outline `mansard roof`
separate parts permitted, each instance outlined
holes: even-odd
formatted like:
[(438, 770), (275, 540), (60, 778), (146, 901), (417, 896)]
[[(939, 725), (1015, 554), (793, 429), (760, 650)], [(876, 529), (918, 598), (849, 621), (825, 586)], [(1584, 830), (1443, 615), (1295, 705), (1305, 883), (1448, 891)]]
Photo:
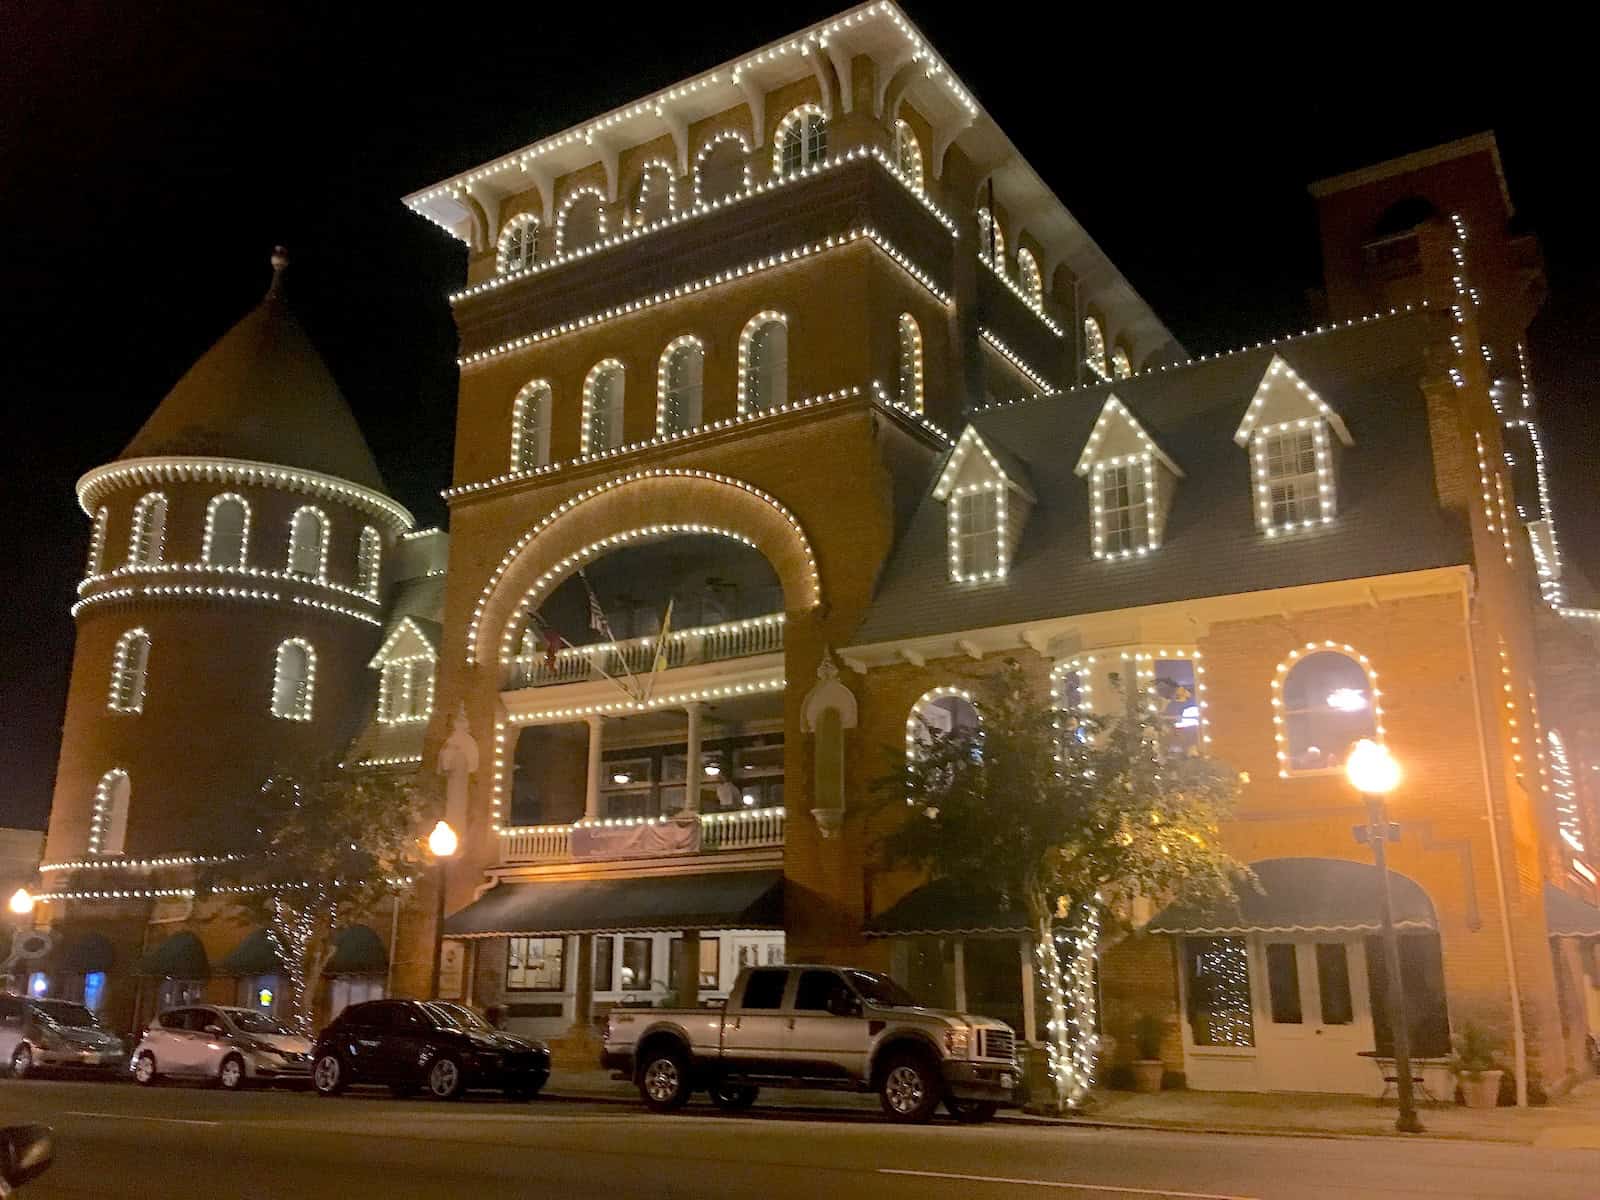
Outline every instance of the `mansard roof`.
[(326, 364), (289, 307), (277, 278), (263, 301), (222, 336), (175, 385), (119, 457), (123, 459), (202, 456), (250, 461), (319, 472), (384, 494), (386, 488), (364, 436)]
[[(1257, 349), (979, 412), (972, 422), (985, 443), (1024, 462), (1037, 497), (1003, 582), (972, 587), (947, 579), (947, 511), (929, 489), (886, 565), (873, 602), (851, 642), (861, 645), (1205, 597), (1420, 570), (1470, 562), (1470, 536), (1465, 518), (1441, 509), (1436, 497), (1426, 405), (1418, 384), (1427, 372), (1426, 349), (1438, 332), (1427, 312), (1391, 317)], [(1254, 523), (1251, 478), (1233, 436), (1276, 354), (1340, 411), (1355, 438), (1338, 467), (1339, 516), (1327, 526), (1268, 540)], [(1074, 468), (1112, 390), (1187, 474), (1167, 519), (1160, 550), (1130, 560), (1095, 560), (1091, 554), (1092, 500)]]

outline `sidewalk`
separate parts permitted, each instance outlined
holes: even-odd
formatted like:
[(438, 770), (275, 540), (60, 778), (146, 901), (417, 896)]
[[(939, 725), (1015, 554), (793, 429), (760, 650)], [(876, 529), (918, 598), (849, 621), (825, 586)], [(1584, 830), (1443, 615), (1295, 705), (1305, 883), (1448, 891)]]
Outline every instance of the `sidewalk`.
[[(1007, 1109), (1000, 1114), (1000, 1121), (1259, 1135), (1404, 1136), (1394, 1130), (1396, 1110), (1392, 1100), (1382, 1105), (1362, 1097), (1287, 1093), (1223, 1093), (1180, 1090), (1147, 1095), (1128, 1092), (1096, 1091), (1091, 1106), (1082, 1114), (1059, 1121)], [(1471, 1110), (1458, 1105), (1426, 1105), (1419, 1112), (1427, 1137), (1565, 1148), (1600, 1149), (1600, 1079), (1591, 1079), (1546, 1106), (1524, 1109)], [(874, 1117), (881, 1111), (876, 1095), (818, 1090), (763, 1089), (758, 1108)], [(630, 1082), (613, 1080), (605, 1070), (556, 1070), (547, 1091), (551, 1097), (639, 1105), (638, 1092)]]

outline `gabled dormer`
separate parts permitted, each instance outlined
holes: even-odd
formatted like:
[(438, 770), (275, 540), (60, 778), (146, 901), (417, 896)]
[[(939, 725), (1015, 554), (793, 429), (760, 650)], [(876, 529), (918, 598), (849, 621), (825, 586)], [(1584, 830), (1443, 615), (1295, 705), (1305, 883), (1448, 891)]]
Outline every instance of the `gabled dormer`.
[(967, 426), (953, 450), (934, 488), (934, 497), (948, 505), (948, 575), (953, 582), (986, 582), (1005, 578), (1023, 526), (1035, 499), (1024, 463), (1002, 448), (989, 446), (973, 426)]
[(424, 723), (430, 718), (432, 709), (439, 629), (433, 622), (408, 616), (400, 618), (368, 665), (381, 672), (377, 720), (384, 724)]
[(1250, 449), (1257, 526), (1269, 536), (1330, 522), (1337, 512), (1334, 437), (1345, 447), (1354, 444), (1342, 419), (1305, 383), (1282, 357), (1275, 354), (1255, 393), (1235, 436), (1235, 442)]
[(1092, 547), (1095, 558), (1121, 558), (1143, 555), (1159, 547), (1178, 479), (1184, 477), (1181, 468), (1157, 445), (1117, 396), (1111, 394), (1106, 401), (1077, 462), (1074, 473), (1088, 480), (1092, 515)]

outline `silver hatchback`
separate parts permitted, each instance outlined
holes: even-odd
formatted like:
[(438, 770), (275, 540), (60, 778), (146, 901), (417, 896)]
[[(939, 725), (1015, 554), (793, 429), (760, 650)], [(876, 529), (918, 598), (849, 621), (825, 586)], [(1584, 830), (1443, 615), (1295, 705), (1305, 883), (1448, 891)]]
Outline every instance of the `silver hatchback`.
[(164, 1077), (209, 1079), (226, 1090), (236, 1090), (248, 1083), (307, 1082), (310, 1076), (312, 1042), (254, 1009), (224, 1006), (191, 1006), (162, 1012), (144, 1032), (129, 1063), (136, 1082), (150, 1086)]

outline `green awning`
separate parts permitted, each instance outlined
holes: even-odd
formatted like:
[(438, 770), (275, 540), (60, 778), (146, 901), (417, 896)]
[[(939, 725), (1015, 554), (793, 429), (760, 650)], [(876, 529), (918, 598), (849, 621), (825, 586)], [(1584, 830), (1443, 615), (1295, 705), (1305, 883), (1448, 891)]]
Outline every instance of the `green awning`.
[(163, 978), (202, 979), (210, 976), (209, 961), (203, 946), (193, 932), (184, 931), (173, 934), (143, 957), (138, 966), (136, 974)]
[(84, 974), (112, 971), (116, 955), (113, 945), (105, 935), (93, 932), (76, 935), (66, 942), (52, 959), (54, 969), (66, 974)]
[[(1375, 866), (1358, 862), (1320, 858), (1280, 858), (1251, 863), (1260, 885), (1259, 892), (1242, 883), (1234, 900), (1172, 904), (1148, 924), (1149, 932), (1170, 934), (1227, 935), (1257, 933), (1377, 932), (1381, 927), (1379, 877)], [(1395, 928), (1402, 930), (1437, 930), (1434, 908), (1423, 889), (1413, 880), (1390, 871), (1390, 880)]]
[(258, 928), (244, 939), (226, 957), (218, 968), (218, 974), (238, 976), (251, 976), (277, 974), (283, 971), (276, 948), (266, 928)]
[(1600, 909), (1547, 883), (1544, 889), (1547, 923), (1550, 937), (1593, 938), (1600, 939)]
[(783, 929), (783, 875), (780, 869), (607, 879), (498, 884), (473, 903), (446, 918), (445, 934), (456, 937), (483, 937), (513, 935), (703, 930), (727, 928)]
[(383, 974), (388, 968), (387, 952), (381, 939), (369, 926), (355, 925), (345, 929), (337, 935), (334, 953), (325, 970), (326, 974)]
[(997, 895), (968, 887), (948, 879), (939, 879), (916, 888), (890, 907), (867, 921), (863, 929), (868, 937), (878, 937), (962, 934), (1024, 934), (1032, 932), (1028, 920), (1017, 904), (1005, 902)]

